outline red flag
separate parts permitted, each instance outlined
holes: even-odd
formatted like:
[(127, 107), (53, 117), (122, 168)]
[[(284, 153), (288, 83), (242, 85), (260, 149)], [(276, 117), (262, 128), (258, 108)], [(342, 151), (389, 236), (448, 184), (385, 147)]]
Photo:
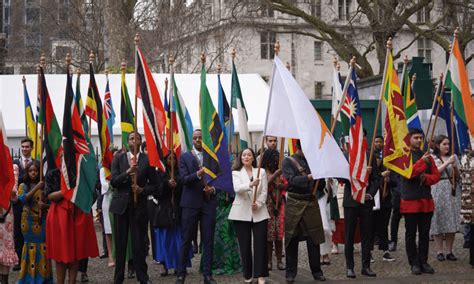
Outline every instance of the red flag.
[(147, 147), (150, 165), (154, 167), (158, 167), (160, 170), (165, 171), (165, 166), (163, 162), (164, 157), (168, 154), (168, 150), (162, 138), (166, 127), (166, 114), (157, 88), (151, 72), (143, 55), (140, 49), (137, 48), (136, 53), (136, 60), (137, 64), (136, 69), (136, 96), (142, 99), (143, 109), (144, 133), (147, 144)]
[(3, 124), (3, 118), (0, 111), (0, 122), (2, 127), (0, 127), (0, 172), (2, 173), (0, 176), (0, 206), (6, 210), (8, 210), (10, 204), (11, 194), (15, 181), (13, 170), (13, 163), (8, 146), (6, 146), (4, 141)]

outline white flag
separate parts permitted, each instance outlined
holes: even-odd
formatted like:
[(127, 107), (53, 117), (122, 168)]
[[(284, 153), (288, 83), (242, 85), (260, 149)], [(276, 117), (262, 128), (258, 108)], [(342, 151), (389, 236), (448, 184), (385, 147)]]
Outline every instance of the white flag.
[[(331, 115), (334, 118), (336, 114), (339, 107), (340, 101), (342, 100), (343, 92), (340, 75), (339, 71), (334, 68), (333, 79), (333, 84), (332, 105)], [(337, 120), (337, 121), (341, 121), (340, 115), (338, 115)]]
[(264, 134), (279, 137), (284, 137), (300, 139), (302, 148), (314, 179), (330, 177), (335, 177), (349, 179), (349, 166), (346, 159), (324, 122), (298, 84), (279, 58), (275, 56), (273, 68), (272, 83), (271, 88)]

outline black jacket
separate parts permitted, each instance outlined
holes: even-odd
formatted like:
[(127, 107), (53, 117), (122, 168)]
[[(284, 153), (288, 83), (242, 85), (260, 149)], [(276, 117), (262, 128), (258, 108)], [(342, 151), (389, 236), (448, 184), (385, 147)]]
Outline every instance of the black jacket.
[[(111, 184), (114, 190), (110, 206), (110, 212), (121, 215), (124, 214), (128, 206), (133, 206), (133, 199), (132, 186), (133, 180), (126, 172), (130, 167), (127, 152), (116, 155), (113, 160), (111, 170)], [(137, 173), (137, 182), (138, 186), (144, 189), (142, 193), (138, 195), (136, 208), (146, 208), (147, 195), (155, 195), (162, 185), (162, 180), (159, 172), (149, 165), (149, 160), (147, 155), (140, 153), (138, 158)]]
[[(300, 172), (294, 162), (290, 158), (286, 158), (283, 160), (282, 167), (283, 176), (287, 179), (288, 183), (287, 191), (292, 193), (303, 194), (311, 193), (317, 181), (318, 180), (314, 180), (308, 181), (307, 176), (310, 172), (306, 159), (297, 154), (296, 154), (291, 157), (302, 167), (303, 172)], [(320, 179), (319, 182), (317, 192), (317, 197), (320, 193), (324, 194), (323, 190), (326, 186), (324, 179)]]

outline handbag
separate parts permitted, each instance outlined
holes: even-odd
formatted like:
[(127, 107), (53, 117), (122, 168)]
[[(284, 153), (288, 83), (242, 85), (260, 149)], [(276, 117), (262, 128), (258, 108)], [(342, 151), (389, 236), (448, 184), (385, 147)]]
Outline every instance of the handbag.
[(170, 200), (165, 200), (167, 201), (159, 201), (158, 204), (155, 209), (153, 221), (153, 226), (156, 228), (167, 228), (175, 226), (177, 224), (178, 218), (177, 214), (172, 205)]

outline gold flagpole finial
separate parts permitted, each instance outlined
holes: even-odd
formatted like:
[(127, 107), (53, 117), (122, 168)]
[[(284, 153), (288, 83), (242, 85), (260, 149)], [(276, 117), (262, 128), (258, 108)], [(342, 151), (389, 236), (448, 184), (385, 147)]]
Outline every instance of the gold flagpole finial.
[(404, 63), (405, 65), (408, 64), (409, 60), (407, 55), (405, 55), (404, 58)]
[(77, 67), (76, 72), (76, 73), (78, 77), (81, 75), (81, 71), (80, 67)]
[(124, 72), (125, 72), (126, 68), (126, 63), (125, 59), (122, 59), (121, 66), (121, 71)]
[(106, 68), (104, 72), (106, 76), (106, 78), (108, 78), (109, 72), (108, 68)]
[(22, 81), (24, 85), (26, 82), (26, 78), (23, 74)]
[(140, 37), (139, 33), (136, 33), (134, 38), (134, 42), (135, 46), (139, 46), (138, 45), (140, 41)]
[(165, 79), (165, 85), (168, 86), (168, 81), (169, 83), (167, 76)]
[(95, 59), (95, 55), (93, 51), (94, 50), (91, 50), (89, 56), (89, 63), (91, 64), (93, 63)]
[(234, 62), (236, 55), (236, 50), (237, 49), (233, 48), (231, 53), (232, 61)]
[(281, 46), (280, 45), (280, 41), (278, 40), (276, 40), (274, 48), (275, 55), (277, 55), (278, 57), (280, 50)]
[(387, 49), (388, 49), (392, 50), (393, 48), (393, 41), (392, 37), (389, 37), (386, 44)]
[(204, 52), (201, 52), (200, 59), (202, 64), (204, 64), (206, 61), (206, 57)]
[(174, 65), (175, 59), (172, 53), (169, 55), (169, 63), (170, 65)]
[(217, 70), (218, 74), (221, 74), (221, 67), (222, 67), (220, 63), (218, 63), (217, 66)]
[(458, 38), (460, 32), (460, 28), (458, 27), (456, 27), (454, 33), (454, 37), (457, 38)]
[(412, 82), (416, 81), (416, 74), (415, 72), (412, 76)]
[(44, 68), (46, 64), (46, 58), (44, 53), (42, 53), (40, 59), (40, 63), (41, 67), (42, 67)]
[(350, 61), (350, 63), (349, 63), (351, 67), (355, 67), (356, 63), (356, 56), (353, 56)]

